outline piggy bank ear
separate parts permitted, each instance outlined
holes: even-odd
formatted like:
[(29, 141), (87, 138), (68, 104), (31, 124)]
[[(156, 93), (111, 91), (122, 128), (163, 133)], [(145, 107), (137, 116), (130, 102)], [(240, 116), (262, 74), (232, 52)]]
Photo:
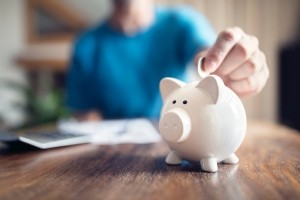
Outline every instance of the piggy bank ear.
[(184, 82), (178, 80), (174, 78), (165, 78), (160, 81), (160, 89), (161, 95), (163, 100), (167, 99), (168, 96), (175, 90), (184, 86), (185, 85)]
[(209, 75), (201, 81), (200, 82), (196, 87), (203, 89), (212, 97), (213, 101), (215, 104), (218, 103), (219, 100), (225, 87), (223, 82), (221, 78), (215, 75)]

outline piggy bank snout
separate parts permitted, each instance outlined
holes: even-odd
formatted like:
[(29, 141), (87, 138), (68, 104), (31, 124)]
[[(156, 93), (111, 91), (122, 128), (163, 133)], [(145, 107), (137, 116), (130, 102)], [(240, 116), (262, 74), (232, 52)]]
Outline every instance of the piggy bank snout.
[(163, 138), (167, 141), (172, 142), (181, 142), (185, 141), (188, 137), (191, 131), (191, 120), (187, 112), (182, 109), (178, 108), (175, 108), (163, 114), (160, 121), (159, 126), (160, 133), (161, 133)]

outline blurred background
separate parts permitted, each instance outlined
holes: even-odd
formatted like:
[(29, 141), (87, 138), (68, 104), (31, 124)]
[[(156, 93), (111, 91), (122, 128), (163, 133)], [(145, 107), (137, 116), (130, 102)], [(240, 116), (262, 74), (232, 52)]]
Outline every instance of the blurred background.
[[(73, 41), (75, 37), (82, 29), (100, 22), (111, 12), (110, 0), (0, 0), (0, 7), (0, 129), (18, 127), (52, 121), (70, 115), (64, 106), (65, 84), (65, 77)], [(209, 20), (217, 32), (231, 26), (241, 26), (246, 32), (259, 37), (261, 49), (266, 53), (270, 71), (270, 78), (266, 87), (259, 96), (243, 99), (249, 119), (265, 120), (283, 123), (300, 130), (300, 104), (300, 78), (297, 77), (300, 72), (299, 50), (300, 30), (300, 0), (294, 0), (166, 0), (157, 0), (157, 5), (171, 5), (186, 4), (192, 6), (204, 14)]]

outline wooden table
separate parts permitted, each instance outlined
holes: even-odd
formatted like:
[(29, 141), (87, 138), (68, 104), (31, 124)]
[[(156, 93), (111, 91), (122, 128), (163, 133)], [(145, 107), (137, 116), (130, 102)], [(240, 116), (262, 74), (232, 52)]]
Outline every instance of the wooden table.
[(228, 165), (220, 164), (218, 173), (208, 173), (201, 171), (198, 164), (185, 163), (180, 166), (167, 166), (164, 162), (164, 158), (168, 151), (168, 147), (163, 142), (155, 144), (139, 145), (128, 144), (109, 146), (102, 146), (90, 144), (47, 150), (39, 150), (32, 148), (26, 148), (22, 150), (18, 150), (0, 147), (0, 199), (12, 199), (16, 200), (29, 199), (81, 199), (85, 200), (94, 199), (126, 199), (130, 200), (143, 199), (229, 199), (300, 199), (300, 136), (297, 132), (282, 126), (270, 123), (250, 122), (246, 139), (237, 153), (241, 162), (237, 165)]

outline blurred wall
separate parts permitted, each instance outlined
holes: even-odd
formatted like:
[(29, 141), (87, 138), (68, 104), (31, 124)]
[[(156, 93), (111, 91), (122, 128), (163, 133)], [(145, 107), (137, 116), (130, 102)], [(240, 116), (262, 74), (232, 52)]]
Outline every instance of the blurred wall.
[(0, 3), (0, 71), (0, 117), (2, 121), (6, 124), (10, 126), (16, 126), (22, 124), (26, 118), (25, 113), (21, 108), (15, 105), (24, 105), (26, 100), (24, 96), (14, 89), (10, 87), (5, 86), (5, 82), (9, 81), (23, 85), (27, 83), (24, 73), (16, 64), (15, 60), (17, 56), (23, 48), (25, 43), (24, 14), (24, 0), (1, 0)]
[[(12, 76), (18, 79), (22, 78), (22, 72), (18, 69), (16, 64), (15, 59), (20, 52), (23, 48), (25, 43), (25, 26), (24, 21), (25, 23), (24, 16), (24, 0), (2, 0), (0, 3), (0, 45), (0, 77)], [(14, 73), (10, 72), (11, 70), (15, 70)]]
[(99, 20), (104, 19), (111, 11), (111, 6), (110, 1), (112, 0), (62, 0), (60, 1), (66, 4), (82, 16), (84, 16), (85, 20), (90, 24), (94, 24), (99, 23)]

